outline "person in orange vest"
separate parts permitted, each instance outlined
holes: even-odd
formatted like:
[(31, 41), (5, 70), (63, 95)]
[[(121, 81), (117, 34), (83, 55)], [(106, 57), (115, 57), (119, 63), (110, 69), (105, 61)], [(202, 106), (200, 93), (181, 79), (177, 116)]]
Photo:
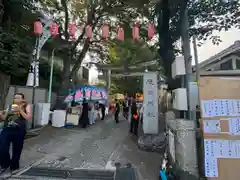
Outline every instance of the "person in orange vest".
[(137, 100), (133, 99), (131, 109), (131, 116), (130, 129), (130, 133), (132, 133), (137, 136), (138, 135), (138, 131), (139, 117), (137, 107), (136, 101)]

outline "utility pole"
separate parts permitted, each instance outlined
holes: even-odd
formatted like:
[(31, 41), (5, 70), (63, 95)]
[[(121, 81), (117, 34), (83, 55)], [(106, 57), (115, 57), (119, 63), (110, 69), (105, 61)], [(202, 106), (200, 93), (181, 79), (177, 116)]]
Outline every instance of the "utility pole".
[(187, 100), (188, 106), (187, 117), (183, 119), (177, 119), (176, 125), (177, 137), (178, 141), (176, 144), (176, 159), (177, 165), (180, 169), (182, 173), (180, 173), (180, 180), (198, 180), (199, 178), (198, 165), (197, 158), (196, 135), (196, 113), (195, 108), (191, 108), (191, 95), (190, 84), (192, 72), (192, 60), (190, 46), (189, 25), (188, 14), (188, 10), (187, 6), (181, 9), (183, 14), (181, 24), (181, 31), (182, 45), (185, 63), (186, 74), (185, 77), (184, 86), (187, 91)]
[(191, 98), (190, 86), (189, 82), (191, 81), (192, 67), (192, 61), (190, 45), (189, 27), (188, 16), (188, 12), (187, 8), (185, 8), (182, 20), (181, 34), (182, 40), (182, 44), (183, 52), (184, 56), (186, 73), (185, 77), (185, 81), (184, 85), (187, 91), (187, 96), (188, 108), (187, 119), (191, 120), (195, 120), (196, 119), (196, 115), (194, 116), (195, 113), (193, 113), (191, 107), (190, 108), (191, 102)]
[(51, 103), (52, 87), (53, 73), (54, 61), (54, 57), (55, 53), (54, 55), (56, 49), (55, 47), (52, 51), (51, 58), (51, 67), (49, 81), (48, 97), (48, 103)]

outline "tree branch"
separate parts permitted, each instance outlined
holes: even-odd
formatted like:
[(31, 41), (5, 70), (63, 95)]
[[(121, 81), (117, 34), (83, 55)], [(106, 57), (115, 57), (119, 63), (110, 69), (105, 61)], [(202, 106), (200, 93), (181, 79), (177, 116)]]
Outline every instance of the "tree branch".
[(76, 62), (72, 69), (71, 73), (70, 74), (70, 78), (73, 77), (73, 76), (77, 70), (78, 70), (81, 65), (82, 61), (82, 58), (83, 60), (89, 48), (90, 44), (88, 40), (89, 39), (86, 39), (82, 50), (79, 56), (78, 57)]
[(67, 0), (61, 0), (61, 3), (63, 7), (65, 15), (65, 18), (64, 29), (65, 27), (64, 31), (64, 35), (66, 40), (70, 39), (69, 38), (68, 28), (69, 20), (69, 16), (67, 4)]
[[(92, 24), (92, 30), (94, 30), (94, 28), (95, 28), (97, 24), (100, 19), (101, 17), (102, 19), (102, 13), (94, 20), (94, 24), (93, 21), (93, 19), (92, 18), (88, 19), (88, 20), (84, 28), (83, 29), (82, 33), (81, 34), (78, 38), (74, 44), (72, 48), (73, 53), (74, 52), (76, 48), (81, 41), (84, 37), (86, 31), (84, 30), (86, 30), (86, 26), (90, 24)], [(97, 12), (95, 11), (91, 12), (95, 14)]]

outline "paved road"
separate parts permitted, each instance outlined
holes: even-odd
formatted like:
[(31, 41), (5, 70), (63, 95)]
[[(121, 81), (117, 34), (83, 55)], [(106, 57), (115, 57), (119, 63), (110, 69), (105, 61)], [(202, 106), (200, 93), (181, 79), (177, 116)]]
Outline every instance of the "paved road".
[(158, 169), (160, 167), (161, 159), (161, 155), (157, 153), (147, 152), (143, 152), (138, 149), (136, 144), (137, 138), (128, 134), (128, 123), (126, 120), (122, 120), (119, 124), (115, 124), (111, 117), (108, 120), (99, 122), (92, 126), (86, 129), (67, 129), (47, 127), (44, 129), (38, 137), (26, 140), (22, 157), (21, 162), (22, 167), (32, 166), (45, 167), (78, 168), (86, 168), (99, 169), (112, 168), (111, 164), (118, 162), (122, 164), (131, 163), (137, 169), (140, 180), (153, 180), (157, 179)]

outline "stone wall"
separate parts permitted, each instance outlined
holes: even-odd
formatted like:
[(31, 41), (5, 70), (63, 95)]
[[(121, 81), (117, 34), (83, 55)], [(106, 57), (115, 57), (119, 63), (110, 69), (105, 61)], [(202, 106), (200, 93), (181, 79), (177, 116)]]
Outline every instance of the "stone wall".
[[(30, 104), (32, 104), (33, 87), (20, 86), (16, 86), (12, 85), (10, 86), (9, 86), (7, 94), (4, 96), (5, 100), (5, 107), (10, 104), (12, 103), (12, 99), (15, 93), (22, 92), (25, 96), (26, 101)], [(48, 97), (48, 90), (43, 88), (36, 88), (35, 90), (35, 94), (34, 103), (47, 103)], [(52, 106), (53, 106), (56, 100), (56, 93), (52, 93)]]

